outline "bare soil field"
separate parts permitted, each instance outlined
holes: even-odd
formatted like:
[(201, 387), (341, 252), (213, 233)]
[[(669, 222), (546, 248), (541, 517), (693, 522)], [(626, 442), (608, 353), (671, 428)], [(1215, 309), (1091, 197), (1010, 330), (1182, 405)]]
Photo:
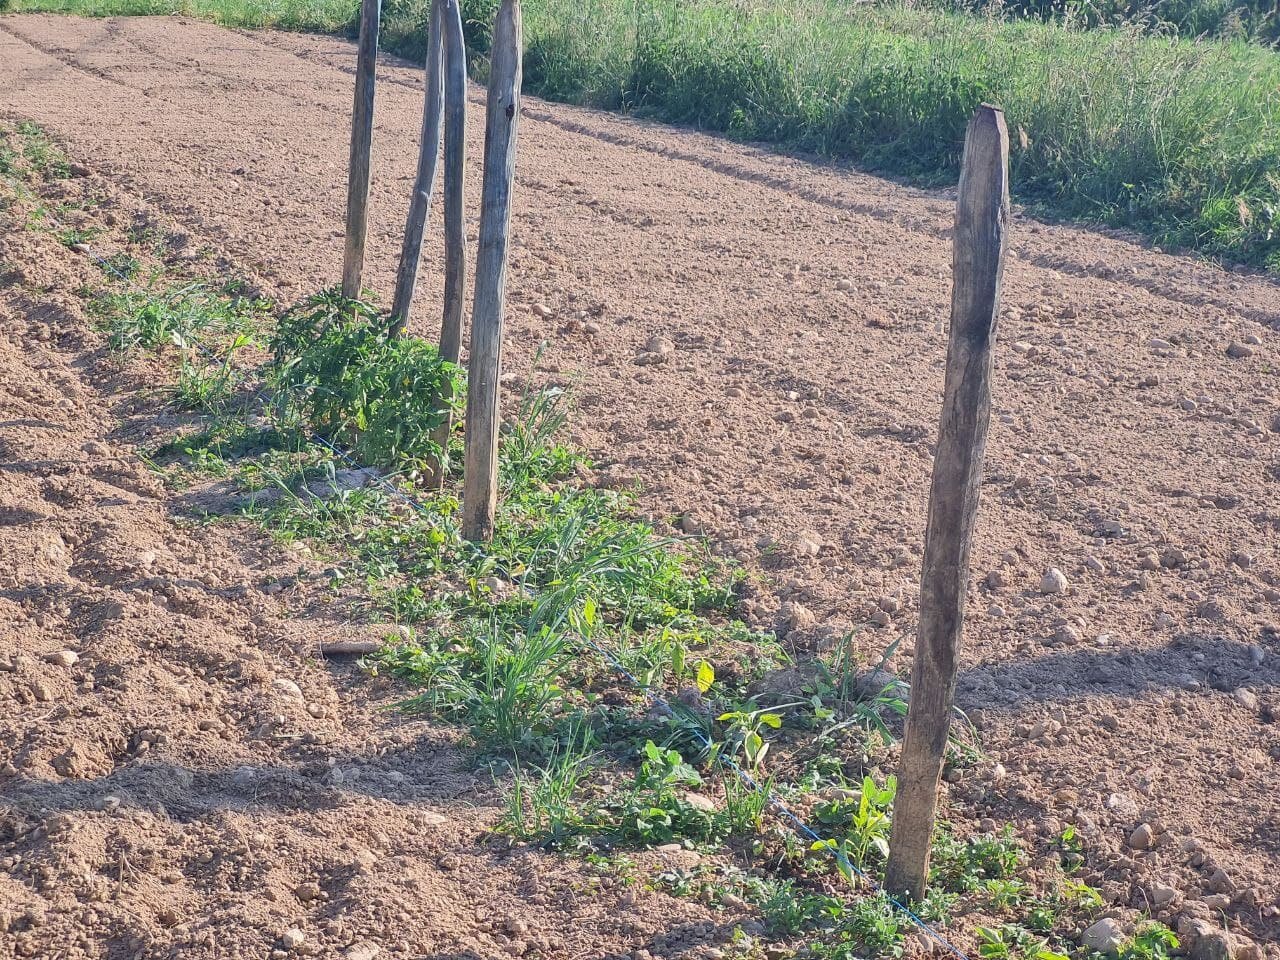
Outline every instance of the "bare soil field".
[[(294, 927), (317, 956), (578, 957), (712, 955), (738, 919), (660, 893), (625, 891), (580, 862), (489, 843), (493, 789), (466, 764), (452, 731), (381, 710), (404, 691), (318, 657), (319, 641), (356, 630), (304, 590), (266, 590), (301, 563), (255, 533), (192, 525), (134, 452), (172, 428), (149, 395), (146, 369), (109, 364), (76, 296), (98, 268), (49, 236), (15, 232), (0, 238), (0, 375), (5, 385), (0, 435), (0, 892), (0, 956), (270, 956)], [(980, 733), (985, 759), (949, 784), (945, 814), (955, 821), (1009, 823), (1037, 850), (1074, 823), (1086, 840), (1091, 870), (1112, 904), (1149, 912), (1194, 935), (1194, 920), (1227, 925), (1240, 956), (1280, 956), (1280, 517), (1273, 504), (1280, 478), (1280, 288), (1272, 281), (1161, 253), (1119, 237), (1015, 217), (1006, 276), (991, 430), (959, 699)], [(574, 432), (609, 485), (641, 484), (640, 504), (686, 533), (700, 532), (756, 575), (744, 615), (779, 631), (800, 657), (852, 629), (869, 660), (900, 637), (895, 667), (909, 665), (931, 452), (940, 402), (949, 291), (950, 197), (667, 127), (529, 100), (520, 131), (506, 369), (522, 374), (534, 362), (575, 389)], [(284, 301), (335, 281), (340, 269), (353, 45), (329, 38), (234, 32), (176, 18), (88, 21), (26, 15), (0, 19), (0, 114), (38, 121), (109, 201), (82, 219), (115, 237), (142, 220), (170, 238), (174, 259), (235, 266)], [(388, 300), (417, 150), (421, 75), (390, 59), (379, 72), (368, 286)], [(441, 285), (439, 236), (427, 250), (418, 331), (429, 336)], [(477, 90), (468, 152), (481, 153)], [(652, 337), (674, 348), (652, 363)]]

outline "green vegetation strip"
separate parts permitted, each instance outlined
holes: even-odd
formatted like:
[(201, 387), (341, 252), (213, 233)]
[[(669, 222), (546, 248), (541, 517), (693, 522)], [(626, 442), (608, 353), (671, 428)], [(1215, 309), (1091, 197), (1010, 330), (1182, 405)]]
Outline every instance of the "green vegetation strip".
[[(1190, 40), (1153, 35), (1136, 26), (1090, 29), (1033, 20), (1009, 21), (927, 7), (862, 4), (833, 0), (529, 0), (525, 3), (526, 88), (545, 97), (636, 113), (826, 155), (925, 183), (949, 182), (956, 176), (966, 121), (978, 102), (1002, 104), (1013, 132), (1013, 182), (1017, 198), (1056, 215), (1137, 228), (1159, 242), (1280, 271), (1280, 53), (1242, 40)], [(182, 12), (237, 26), (352, 33), (358, 4), (342, 0), (17, 0), (14, 8), (102, 15)], [(404, 0), (384, 5), (384, 46), (416, 59), (422, 55), (427, 17), (426, 0)], [(473, 73), (481, 74), (496, 0), (464, 0)]]
[[(104, 283), (84, 294), (122, 364), (142, 349), (172, 358), (177, 379), (163, 393), (174, 414), (186, 414), (179, 435), (146, 455), (170, 485), (196, 487), (206, 505), (205, 522), (252, 522), (322, 563), (301, 565), (296, 578), (331, 592), (334, 602), (394, 624), (386, 646), (364, 665), (402, 677), (415, 691), (401, 706), (462, 725), (507, 797), (497, 834), (580, 857), (643, 884), (737, 911), (753, 906), (761, 920), (748, 931), (744, 921), (731, 945), (736, 958), (776, 957), (779, 943), (802, 957), (840, 959), (901, 956), (909, 927), (888, 899), (835, 873), (829, 851), (876, 879), (882, 873), (894, 797), (892, 756), (904, 703), (904, 686), (857, 661), (850, 638), (811, 663), (790, 663), (772, 636), (751, 631), (731, 616), (746, 581), (696, 543), (670, 541), (637, 515), (629, 495), (588, 486), (589, 464), (558, 440), (569, 411), (564, 391), (530, 386), (504, 431), (501, 449), (502, 504), (492, 545), (462, 541), (457, 526), (458, 436), (446, 452), (432, 446), (429, 433), (451, 410), (439, 397), (461, 396), (460, 372), (423, 341), (389, 337), (386, 319), (368, 305), (323, 292), (283, 311), (226, 279), (173, 281), (154, 265), (155, 238), (140, 230), (109, 258), (98, 258)], [(1080, 840), (1069, 826), (1035, 865), (1010, 831), (963, 837), (944, 825), (935, 839), (930, 895), (913, 909), (990, 960), (1095, 960), (1076, 937), (1103, 907), (1101, 895), (1079, 877), (1086, 861)], [(15, 188), (0, 207), (33, 230), (59, 229), (41, 196), (64, 196), (62, 155), (37, 131), (0, 129), (5, 184)], [(1166, 960), (1177, 941), (1165, 928), (1149, 923), (1119, 949), (1119, 960)], [(764, 817), (770, 790), (831, 839), (814, 845)], [(643, 686), (672, 691), (662, 712), (593, 653), (587, 641), (608, 649)], [(666, 846), (719, 856), (659, 862), (656, 871), (635, 872), (629, 853)], [(450, 467), (444, 491), (425, 490), (417, 477), (422, 464), (443, 456)], [(359, 450), (369, 465), (354, 471), (332, 454), (331, 441)], [(963, 767), (979, 758), (975, 745), (955, 742), (948, 763)], [(725, 757), (749, 770), (763, 790), (723, 774)]]

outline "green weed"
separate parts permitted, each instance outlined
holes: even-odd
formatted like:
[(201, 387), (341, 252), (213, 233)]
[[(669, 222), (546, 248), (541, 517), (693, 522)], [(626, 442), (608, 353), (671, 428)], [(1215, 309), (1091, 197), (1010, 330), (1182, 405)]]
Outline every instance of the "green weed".
[(40, 126), (31, 121), (24, 120), (17, 123), (17, 131), (22, 140), (22, 152), (27, 163), (42, 176), (48, 179), (63, 179), (70, 176), (70, 165), (65, 155)]
[(190, 347), (205, 338), (234, 338), (253, 332), (270, 307), (264, 300), (236, 295), (228, 296), (223, 291), (196, 282), (164, 287), (151, 284), (142, 287), (111, 290), (90, 303), (90, 308), (106, 330), (111, 348), (120, 351), (171, 344), (180, 347)]
[(891, 811), (897, 784), (895, 776), (889, 776), (881, 788), (869, 774), (864, 779), (855, 799), (834, 800), (818, 806), (814, 811), (818, 822), (829, 828), (834, 828), (840, 835), (833, 839), (813, 843), (813, 850), (827, 850), (836, 854), (842, 871), (852, 879), (847, 864), (864, 871), (871, 866), (873, 853), (877, 862), (887, 858), (891, 821)]
[(327, 291), (310, 298), (281, 317), (271, 341), (273, 360), (271, 379), (279, 394), (284, 421), (301, 423), (324, 436), (348, 446), (362, 463), (412, 471), (428, 471), (444, 454), (431, 435), (457, 408), (461, 391), (459, 367), (441, 359), (435, 347), (418, 338), (393, 336), (389, 323), (366, 304)]

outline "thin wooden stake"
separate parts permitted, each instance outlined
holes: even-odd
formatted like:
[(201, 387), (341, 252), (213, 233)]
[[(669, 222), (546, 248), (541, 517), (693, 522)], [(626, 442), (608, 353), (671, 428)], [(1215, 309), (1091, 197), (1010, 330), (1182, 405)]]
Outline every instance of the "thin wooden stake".
[(953, 239), (953, 294), (941, 424), (930, 493), (921, 583), (919, 623), (885, 883), (888, 891), (919, 901), (925, 892), (938, 789), (954, 698), (958, 655), (962, 636), (972, 534), (978, 505), (990, 411), (992, 361), (1009, 215), (1008, 168), (1009, 147), (1004, 115), (999, 108), (983, 104), (972, 117), (966, 134)]
[[(456, 363), (460, 360), (466, 277), (466, 242), (464, 218), (464, 173), (466, 150), (467, 83), (466, 57), (459, 0), (444, 0), (442, 35), (444, 47), (445, 99), (444, 196), (445, 273), (443, 312), (439, 348), (441, 358)], [(443, 451), (441, 462), (435, 466), (431, 480), (437, 488), (442, 487), (448, 463), (448, 445), (452, 430), (452, 417), (447, 418), (432, 434), (432, 439)]]
[(381, 0), (362, 0), (359, 45), (354, 95), (349, 163), (349, 176), (346, 218), (346, 235), (342, 281), (342, 295), (352, 300), (360, 296), (367, 232), (367, 208), (371, 174), (370, 156), (374, 115), (375, 75), (378, 42)]
[(425, 64), (425, 95), (419, 159), (406, 225), (391, 312), (393, 333), (402, 335), (407, 325), (416, 290), (425, 230), (429, 215), (435, 185), (442, 131), (443, 91), (442, 62), (443, 58), (442, 25), (444, 17), (443, 0), (432, 0), (428, 29), (428, 47)]
[(468, 370), (463, 507), (463, 537), (476, 543), (492, 539), (497, 497), (499, 411), (499, 388), (511, 198), (514, 174), (521, 77), (521, 12), (519, 0), (504, 0), (497, 14), (491, 49), (481, 210), (472, 319), (471, 353)]

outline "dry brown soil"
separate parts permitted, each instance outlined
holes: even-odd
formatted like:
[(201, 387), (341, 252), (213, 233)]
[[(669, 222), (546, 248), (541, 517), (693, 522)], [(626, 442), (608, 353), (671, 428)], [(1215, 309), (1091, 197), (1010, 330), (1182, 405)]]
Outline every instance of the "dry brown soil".
[[(621, 894), (584, 867), (531, 853), (508, 858), (478, 837), (493, 799), (447, 732), (377, 712), (398, 693), (317, 659), (316, 639), (346, 629), (332, 618), (294, 613), (305, 598), (259, 590), (299, 561), (240, 531), (186, 526), (131, 450), (167, 425), (140, 410), (138, 375), (109, 377), (72, 293), (94, 269), (49, 241), (8, 236), (3, 259), (25, 278), (3, 288), (0, 619), (1, 759), (0, 956), (266, 956), (297, 925), (321, 956), (377, 942), (392, 956), (493, 956), (525, 949), (560, 958), (679, 952), (722, 935), (731, 920), (657, 894)], [(1280, 957), (1280, 670), (1278, 533), (1280, 292), (1274, 281), (1164, 254), (1127, 238), (1016, 217), (1013, 228), (960, 695), (990, 756), (949, 786), (952, 817), (1011, 821), (1036, 844), (1077, 823), (1111, 899), (1178, 923), (1212, 918)], [(641, 482), (643, 506), (709, 536), (762, 578), (746, 612), (759, 623), (795, 620), (788, 642), (805, 651), (854, 626), (868, 658), (900, 636), (899, 669), (909, 662), (931, 449), (939, 408), (949, 281), (950, 197), (705, 136), (529, 99), (520, 126), (507, 368), (522, 372), (545, 340), (544, 368), (576, 385), (575, 433), (613, 483)], [(41, 122), (110, 194), (117, 227), (140, 213), (177, 230), (197, 260), (212, 249), (286, 299), (338, 277), (353, 47), (336, 39), (229, 31), (177, 18), (87, 21), (23, 15), (0, 19), (0, 112)], [(418, 74), (390, 59), (380, 69), (368, 286), (389, 300), (421, 109)], [(430, 336), (440, 282), (438, 237), (429, 248), (418, 330)], [(663, 364), (634, 362), (655, 335), (676, 347)], [(1154, 850), (1131, 849), (1130, 834), (1143, 821), (1154, 826)], [(480, 156), (480, 91), (473, 91), (470, 155)], [(1049, 567), (1066, 575), (1064, 592), (1041, 592)], [(81, 656), (70, 668), (40, 659), (66, 647)], [(308, 882), (324, 896), (298, 899)]]

